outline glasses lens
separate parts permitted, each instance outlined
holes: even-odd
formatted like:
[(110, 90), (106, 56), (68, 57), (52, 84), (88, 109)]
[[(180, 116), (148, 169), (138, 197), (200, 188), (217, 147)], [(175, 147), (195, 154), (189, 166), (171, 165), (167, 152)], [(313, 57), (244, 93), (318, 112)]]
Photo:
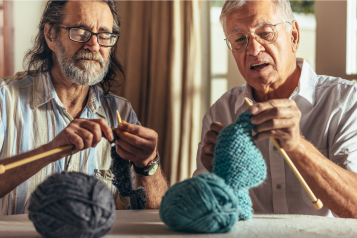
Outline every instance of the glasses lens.
[(99, 44), (106, 46), (111, 46), (115, 45), (116, 42), (118, 38), (118, 36), (110, 33), (101, 33), (99, 34), (98, 35), (98, 40)]
[(248, 40), (246, 35), (242, 33), (238, 32), (230, 35), (227, 41), (228, 46), (232, 51), (237, 52), (238, 52), (246, 47)]
[(91, 35), (92, 34), (88, 31), (84, 29), (78, 28), (71, 28), (70, 31), (70, 39), (79, 42), (86, 42)]
[(256, 29), (255, 33), (258, 38), (259, 41), (261, 41), (261, 43), (271, 43), (275, 41), (277, 37), (277, 33), (275, 27), (272, 25), (264, 25), (257, 29)]

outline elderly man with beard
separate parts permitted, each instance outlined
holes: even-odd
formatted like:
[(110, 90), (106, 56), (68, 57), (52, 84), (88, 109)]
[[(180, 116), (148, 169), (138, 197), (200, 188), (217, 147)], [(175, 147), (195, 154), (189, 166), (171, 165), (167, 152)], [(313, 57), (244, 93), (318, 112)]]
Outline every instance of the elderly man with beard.
[[(355, 83), (335, 77), (317, 75), (305, 60), (296, 57), (300, 38), (299, 25), (295, 20), (288, 0), (254, 1), (236, 0), (226, 2), (222, 8), (221, 19), (228, 47), (232, 52), (238, 67), (247, 84), (235, 87), (227, 92), (209, 109), (203, 120), (202, 139), (198, 150), (196, 175), (203, 172), (212, 170), (214, 150), (218, 135), (223, 127), (235, 121), (238, 116), (247, 109), (246, 96), (255, 104), (249, 109), (253, 115), (250, 120), (255, 126), (253, 133), (256, 144), (263, 156), (267, 166), (267, 177), (263, 184), (250, 190), (254, 211), (262, 213), (301, 214), (357, 218), (357, 87)], [(289, 156), (314, 193), (325, 204), (321, 210), (315, 210), (309, 197), (269, 137), (275, 137)]]
[[(114, 139), (112, 128), (116, 128), (114, 132), (120, 138), (115, 141), (116, 151), (123, 159), (130, 160), (135, 168), (135, 186), (143, 186), (147, 192), (147, 208), (158, 208), (162, 197), (167, 189), (167, 182), (160, 168), (151, 176), (146, 176), (145, 171), (153, 161), (157, 162), (157, 135), (155, 131), (141, 126), (130, 104), (126, 99), (110, 94), (108, 89), (115, 76), (123, 70), (115, 58), (114, 49), (119, 37), (119, 21), (114, 1), (52, 1), (48, 2), (39, 26), (40, 30), (36, 38), (34, 47), (27, 53), (28, 71), (18, 73), (14, 76), (2, 78), (0, 85), (0, 142), (1, 164), (7, 164), (46, 151), (66, 145), (74, 145), (75, 149), (67, 171), (79, 171), (93, 175), (102, 180), (114, 194), (110, 169), (111, 159), (110, 153), (111, 144), (102, 137), (103, 133), (110, 142)], [(30, 195), (37, 186), (53, 173), (63, 172), (72, 150), (68, 150), (10, 170), (0, 176), (0, 214), (17, 214), (26, 213)], [(124, 122), (117, 126), (115, 114), (118, 109)]]

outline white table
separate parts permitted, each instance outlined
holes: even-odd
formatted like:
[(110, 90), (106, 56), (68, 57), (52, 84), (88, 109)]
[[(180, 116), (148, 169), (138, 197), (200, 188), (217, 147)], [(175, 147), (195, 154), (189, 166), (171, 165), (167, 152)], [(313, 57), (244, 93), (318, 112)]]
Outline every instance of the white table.
[[(106, 238), (127, 237), (135, 238), (140, 237), (158, 237), (162, 238), (167, 237), (188, 237), (197, 238), (197, 236), (206, 237), (226, 237), (249, 238), (339, 238), (348, 237), (357, 238), (357, 219), (328, 218), (324, 217), (301, 215), (255, 215), (253, 219), (249, 221), (242, 221), (238, 222), (235, 230), (229, 233), (221, 234), (192, 234), (170, 231), (164, 223), (159, 218), (158, 210), (125, 211), (116, 211), (117, 218), (114, 226), (110, 233), (105, 236)], [(11, 237), (26, 237), (31, 238), (40, 236), (36, 231), (31, 221), (29, 220), (27, 215), (15, 215), (11, 216), (0, 216), (0, 238)]]

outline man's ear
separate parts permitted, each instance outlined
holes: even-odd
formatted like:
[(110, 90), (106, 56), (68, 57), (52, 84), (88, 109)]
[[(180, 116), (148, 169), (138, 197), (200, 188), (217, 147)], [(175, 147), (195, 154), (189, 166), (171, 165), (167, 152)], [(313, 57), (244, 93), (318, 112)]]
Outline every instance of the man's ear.
[(300, 40), (300, 35), (299, 26), (297, 21), (293, 21), (291, 24), (292, 26), (291, 37), (292, 45), (292, 49), (293, 53), (296, 53), (298, 49)]
[(56, 46), (55, 48), (54, 34), (54, 30), (53, 28), (51, 29), (50, 25), (47, 23), (44, 28), (44, 34), (46, 42), (49, 48), (54, 52), (55, 52)]

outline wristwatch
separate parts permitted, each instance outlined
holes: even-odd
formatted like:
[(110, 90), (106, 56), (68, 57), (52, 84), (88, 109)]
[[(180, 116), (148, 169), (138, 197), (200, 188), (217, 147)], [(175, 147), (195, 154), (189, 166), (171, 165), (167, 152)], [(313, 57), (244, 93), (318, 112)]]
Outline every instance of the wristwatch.
[(160, 164), (160, 160), (158, 152), (154, 160), (152, 161), (146, 166), (142, 168), (136, 167), (134, 163), (131, 160), (130, 163), (133, 166), (135, 173), (145, 176), (149, 176), (154, 174), (159, 168)]

